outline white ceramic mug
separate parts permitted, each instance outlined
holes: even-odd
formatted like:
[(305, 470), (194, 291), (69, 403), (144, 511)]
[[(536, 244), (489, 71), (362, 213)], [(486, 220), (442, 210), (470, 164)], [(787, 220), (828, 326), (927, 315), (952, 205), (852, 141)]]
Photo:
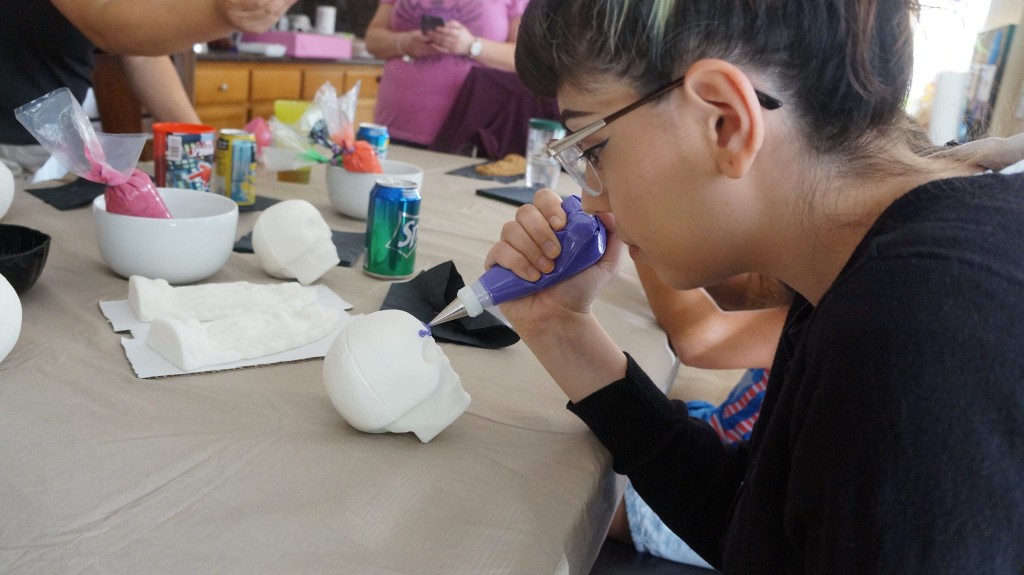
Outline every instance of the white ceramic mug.
[(336, 7), (332, 6), (322, 5), (317, 7), (315, 21), (315, 31), (320, 34), (331, 35), (335, 34), (336, 22)]

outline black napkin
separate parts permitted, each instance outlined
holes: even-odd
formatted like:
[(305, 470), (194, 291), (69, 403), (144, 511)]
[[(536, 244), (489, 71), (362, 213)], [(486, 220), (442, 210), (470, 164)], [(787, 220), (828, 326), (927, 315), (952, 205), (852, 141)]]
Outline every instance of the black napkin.
[[(408, 312), (425, 324), (432, 320), (452, 301), (456, 299), (456, 294), (465, 284), (451, 260), (420, 273), (409, 281), (392, 284), (381, 309), (397, 309)], [(519, 341), (519, 336), (491, 313), (485, 311), (476, 318), (466, 317), (431, 327), (432, 335), (437, 340), (490, 349), (497, 349), (511, 345)]]
[(510, 183), (520, 180), (525, 176), (522, 173), (510, 176), (492, 176), (479, 174), (475, 170), (476, 165), (472, 165), (447, 172), (446, 174), (466, 177), (483, 180), (497, 181), (503, 183)]
[(90, 205), (96, 197), (104, 193), (107, 185), (79, 178), (57, 187), (25, 189), (25, 191), (59, 210), (64, 211)]
[[(344, 232), (332, 230), (332, 240), (336, 247), (340, 261), (339, 265), (345, 267), (353, 267), (353, 266), (365, 249), (365, 234), (362, 232)], [(252, 232), (248, 232), (236, 241), (233, 250), (240, 253), (253, 253), (252, 240)]]
[(533, 198), (537, 190), (536, 188), (523, 186), (524, 187), (505, 187), (482, 189), (476, 190), (476, 194), (481, 196), (490, 198), (517, 206), (528, 204), (532, 204)]

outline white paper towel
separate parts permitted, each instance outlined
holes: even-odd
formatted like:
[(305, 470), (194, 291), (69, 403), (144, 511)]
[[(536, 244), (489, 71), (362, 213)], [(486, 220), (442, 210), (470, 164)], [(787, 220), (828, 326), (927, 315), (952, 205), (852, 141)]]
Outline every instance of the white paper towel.
[(938, 73), (935, 84), (935, 90), (928, 125), (928, 133), (930, 141), (935, 145), (941, 145), (957, 138), (966, 104), (966, 95), (969, 78), (969, 74), (965, 72), (953, 72), (947, 71)]

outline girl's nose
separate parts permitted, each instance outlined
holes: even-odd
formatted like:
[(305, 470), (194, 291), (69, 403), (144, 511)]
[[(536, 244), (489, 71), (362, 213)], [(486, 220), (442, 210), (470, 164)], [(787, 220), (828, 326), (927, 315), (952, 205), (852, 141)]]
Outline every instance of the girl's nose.
[(602, 193), (596, 197), (584, 192), (581, 193), (581, 205), (585, 213), (594, 215), (600, 213), (610, 211), (610, 207), (607, 199), (608, 195), (607, 191), (602, 191)]

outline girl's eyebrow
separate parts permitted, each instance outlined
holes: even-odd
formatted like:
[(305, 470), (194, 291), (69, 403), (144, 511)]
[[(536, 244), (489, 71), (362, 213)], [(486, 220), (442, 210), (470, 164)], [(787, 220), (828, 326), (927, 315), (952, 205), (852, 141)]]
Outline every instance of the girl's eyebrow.
[(560, 113), (562, 125), (566, 128), (566, 136), (570, 135), (574, 133), (574, 130), (569, 129), (567, 122), (575, 118), (588, 116), (593, 114), (593, 112), (569, 109), (565, 109)]

